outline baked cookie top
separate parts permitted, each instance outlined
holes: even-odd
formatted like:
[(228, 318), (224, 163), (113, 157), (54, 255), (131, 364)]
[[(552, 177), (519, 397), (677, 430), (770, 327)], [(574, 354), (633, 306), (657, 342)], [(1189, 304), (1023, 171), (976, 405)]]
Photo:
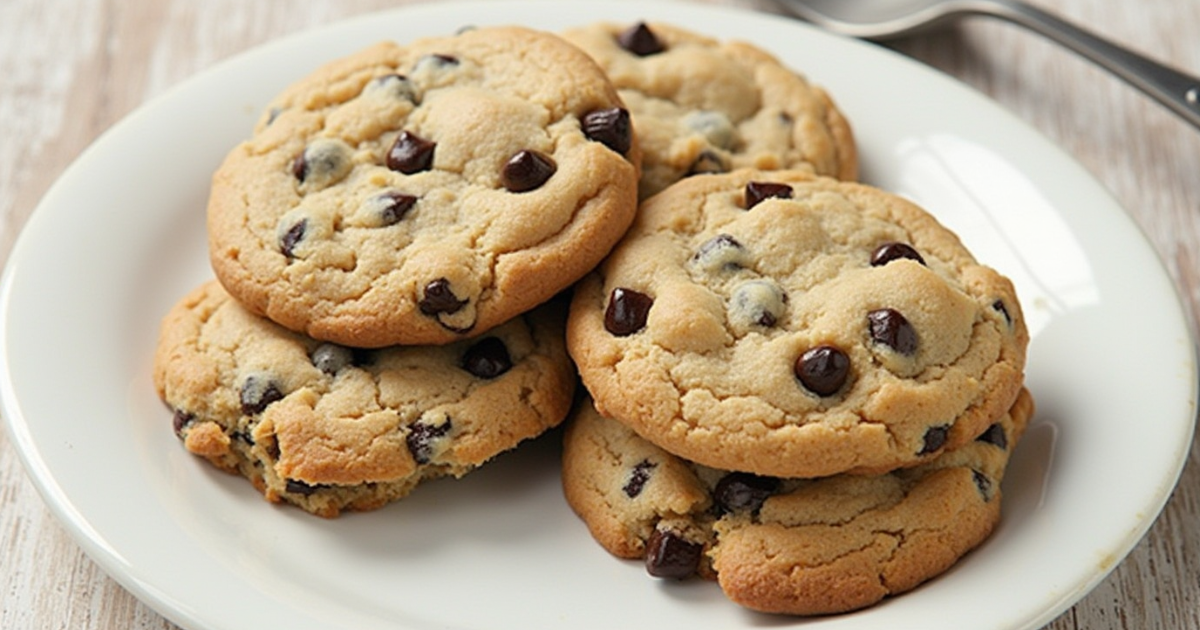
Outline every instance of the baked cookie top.
[(857, 178), (856, 146), (848, 122), (823, 89), (810, 83), (805, 76), (783, 65), (776, 57), (751, 44), (737, 41), (724, 42), (665, 23), (637, 24), (599, 23), (563, 31), (564, 38), (588, 52), (604, 68), (631, 112), (644, 155), (640, 194), (643, 199), (692, 174), (727, 171), (747, 167), (765, 170), (806, 168), (823, 175), (849, 180)]
[(796, 172), (745, 171), (692, 177), (644, 202), (634, 226), (604, 263), (577, 286), (568, 323), (568, 347), (598, 408), (670, 452), (712, 467), (786, 477), (813, 477), (845, 472), (876, 473), (919, 463), (969, 441), (1009, 408), (1021, 387), (1028, 334), (1012, 283), (994, 270), (976, 262), (956, 236), (915, 204), (875, 188)]
[(311, 337), (359, 347), (443, 343), (480, 334), (551, 297), (594, 267), (627, 228), (635, 212), (639, 152), (624, 105), (598, 65), (555, 35), (519, 28), (495, 27), (469, 30), (455, 36), (423, 39), (404, 45), (383, 42), (323, 67), (277, 96), (248, 140), (233, 149), (214, 175), (208, 211), (209, 252), (216, 275), (229, 292), (251, 310)]
[(568, 415), (576, 378), (563, 342), (564, 304), (550, 304), (513, 319), (483, 337), (440, 346), (397, 346), (373, 350), (356, 350), (296, 334), (244, 309), (212, 280), (185, 296), (164, 318), (154, 360), (153, 377), (157, 392), (174, 413), (175, 428), (188, 450), (225, 469), (249, 476), (271, 500), (286, 500), (318, 514), (331, 517), (344, 508), (369, 509), (401, 496), (422, 479), (466, 473), (494, 456), (560, 423)]
[(644, 559), (647, 571), (656, 577), (682, 579), (694, 575), (717, 579), (723, 592), (734, 602), (760, 611), (804, 615), (839, 613), (862, 608), (909, 590), (950, 568), (960, 557), (986, 539), (1000, 518), (1001, 482), (1011, 454), (1033, 413), (1033, 398), (1023, 389), (1010, 409), (969, 442), (922, 465), (876, 476), (838, 475), (816, 479), (787, 479), (709, 468), (675, 456), (645, 440), (623, 424), (600, 416), (586, 400), (573, 414), (564, 437), (563, 474), (564, 494), (598, 543), (618, 557)]

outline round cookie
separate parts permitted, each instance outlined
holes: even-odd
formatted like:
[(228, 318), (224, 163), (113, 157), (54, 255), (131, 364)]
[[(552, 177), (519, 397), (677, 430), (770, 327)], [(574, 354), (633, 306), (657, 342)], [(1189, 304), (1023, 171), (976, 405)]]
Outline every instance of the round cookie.
[(315, 338), (363, 348), (398, 344), (440, 344), (480, 334), (552, 297), (594, 267), (626, 230), (635, 212), (640, 155), (626, 109), (601, 70), (590, 58), (555, 35), (520, 28), (494, 27), (469, 30), (455, 36), (423, 39), (404, 45), (384, 42), (327, 65), (285, 90), (271, 105), (249, 139), (233, 149), (214, 174), (208, 210), (209, 249), (213, 270), (226, 289), (250, 310)]
[(605, 69), (630, 111), (644, 155), (639, 197), (647, 198), (688, 175), (750, 167), (765, 170), (806, 168), (820, 174), (853, 181), (857, 175), (857, 151), (850, 125), (825, 91), (756, 46), (738, 41), (724, 42), (665, 23), (637, 24), (599, 23), (563, 31), (562, 36), (588, 53)]
[(685, 179), (644, 203), (634, 226), (603, 264), (577, 286), (568, 323), (568, 347), (600, 412), (630, 426), (648, 440), (682, 457), (713, 467), (783, 477), (813, 477), (847, 472), (871, 474), (928, 461), (942, 451), (967, 443), (1010, 407), (1022, 383), (1028, 334), (1012, 283), (992, 269), (977, 263), (955, 235), (914, 204), (878, 189), (798, 172), (744, 171)]
[(987, 538), (1000, 518), (1001, 481), (1010, 455), (1034, 410), (1031, 396), (1023, 389), (1011, 409), (973, 440), (922, 465), (876, 476), (838, 475), (817, 479), (786, 479), (713, 469), (683, 460), (642, 439), (623, 424), (600, 416), (586, 400), (568, 423), (564, 438), (563, 474), (564, 494), (597, 541), (611, 553), (622, 558), (643, 559), (651, 576), (682, 579), (695, 575), (717, 580), (724, 594), (736, 603), (759, 611), (800, 615), (841, 613), (869, 606), (886, 597), (903, 593), (938, 575)]
[(320, 516), (333, 517), (343, 510), (370, 510), (407, 495), (421, 480), (450, 475), (458, 478), (502, 452), (559, 424), (569, 412), (576, 379), (562, 340), (563, 304), (552, 303), (512, 320), (479, 339), (438, 346), (358, 350), (301, 336), (245, 310), (212, 280), (183, 298), (164, 319), (154, 361), (153, 377), (158, 394), (173, 411), (174, 429), (188, 450), (223, 469), (247, 477), (272, 502), (286, 501)]

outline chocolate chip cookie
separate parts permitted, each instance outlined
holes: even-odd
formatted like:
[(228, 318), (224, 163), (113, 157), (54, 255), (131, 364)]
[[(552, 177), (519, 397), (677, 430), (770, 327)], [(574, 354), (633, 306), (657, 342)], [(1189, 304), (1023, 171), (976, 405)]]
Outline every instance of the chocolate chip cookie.
[(795, 171), (744, 171), (685, 179), (643, 203), (634, 226), (603, 264), (577, 286), (568, 323), (568, 347), (599, 410), (670, 452), (710, 467), (783, 477), (812, 477), (848, 472), (868, 474), (919, 464), (967, 443), (1010, 408), (1022, 384), (1028, 333), (1012, 283), (998, 272), (977, 262), (955, 235), (914, 203), (876, 188)]
[(213, 177), (208, 213), (210, 255), (216, 275), (230, 293), (252, 311), (308, 336), (355, 347), (380, 347), (395, 344), (441, 344), (480, 334), (552, 297), (595, 266), (627, 228), (635, 211), (640, 154), (626, 108), (600, 68), (585, 54), (554, 35), (520, 28), (490, 27), (405, 44), (382, 43), (329, 64), (285, 90), (270, 106), (250, 138), (232, 150)]
[(600, 544), (617, 557), (643, 559), (650, 575), (677, 580), (696, 575), (717, 580), (724, 593), (737, 604), (765, 612), (808, 615), (848, 612), (910, 590), (945, 571), (988, 537), (1000, 517), (1001, 481), (1010, 455), (1034, 410), (1031, 396), (1022, 389), (1011, 408), (963, 446), (944, 452), (922, 465), (876, 476), (840, 475), (816, 479), (787, 479), (710, 468), (681, 459), (643, 439), (621, 423), (602, 417), (586, 401), (576, 412), (565, 433), (563, 472), (564, 495)]
[(856, 147), (849, 123), (825, 91), (769, 53), (747, 42), (725, 42), (666, 23), (636, 24), (599, 23), (563, 31), (564, 37), (590, 54), (605, 69), (630, 111), (645, 156), (639, 194), (646, 199), (677, 180), (698, 173), (724, 172), (747, 166), (764, 170), (809, 168), (818, 174), (851, 180), (857, 176)]
[(502, 452), (559, 424), (569, 411), (576, 379), (562, 340), (565, 305), (553, 302), (498, 327), (483, 337), (440, 346), (398, 346), (373, 350), (356, 349), (300, 336), (244, 309), (213, 280), (184, 297), (164, 319), (152, 371), (158, 394), (173, 412), (174, 430), (188, 450), (223, 469), (247, 477), (271, 502), (287, 501), (319, 516), (334, 517), (344, 510), (370, 510), (407, 495), (422, 480), (445, 476), (462, 476)]

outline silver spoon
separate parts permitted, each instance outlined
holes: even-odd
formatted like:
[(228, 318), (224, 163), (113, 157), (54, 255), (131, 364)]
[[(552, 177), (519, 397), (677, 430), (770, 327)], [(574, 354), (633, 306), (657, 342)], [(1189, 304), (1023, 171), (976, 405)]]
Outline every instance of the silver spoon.
[(775, 0), (794, 15), (831, 31), (854, 37), (878, 41), (901, 37), (939, 26), (951, 20), (968, 15), (981, 15), (997, 17), (1025, 27), (1063, 45), (1116, 75), (1155, 99), (1195, 127), (1200, 128), (1200, 79), (1170, 68), (1078, 27), (1054, 15), (1019, 0)]

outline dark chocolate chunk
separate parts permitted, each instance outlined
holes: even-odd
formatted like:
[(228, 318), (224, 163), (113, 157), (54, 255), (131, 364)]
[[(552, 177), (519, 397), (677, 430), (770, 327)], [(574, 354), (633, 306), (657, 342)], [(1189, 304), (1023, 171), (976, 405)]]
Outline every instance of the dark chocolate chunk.
[(909, 321), (900, 313), (894, 309), (887, 308), (870, 311), (867, 316), (869, 324), (870, 337), (876, 342), (890, 347), (898, 353), (909, 357), (917, 351), (918, 339), (916, 331)]
[(729, 169), (723, 158), (717, 153), (706, 149), (701, 152), (689, 168), (685, 176), (690, 176), (702, 174), (726, 173)]
[(300, 480), (288, 478), (285, 482), (285, 488), (287, 492), (304, 496), (309, 496), (321, 489), (329, 487), (327, 484), (310, 484)]
[(332, 343), (323, 343), (312, 351), (310, 358), (313, 365), (325, 374), (332, 376), (344, 368), (354, 364), (354, 353), (351, 349)]
[(790, 199), (793, 194), (793, 188), (785, 184), (769, 182), (750, 182), (746, 185), (744, 194), (745, 198), (745, 209), (749, 210), (767, 198), (777, 198)]
[(395, 224), (402, 220), (417, 202), (417, 197), (398, 191), (389, 191), (378, 195), (375, 199), (382, 225), (386, 226)]
[(462, 367), (474, 376), (485, 379), (495, 378), (509, 371), (513, 364), (506, 346), (503, 341), (495, 337), (487, 337), (470, 346), (466, 351), (462, 360)]
[(410, 174), (430, 170), (432, 166), (436, 143), (406, 131), (402, 131), (395, 140), (386, 157), (386, 165), (391, 170), (406, 174)]
[(605, 329), (616, 336), (626, 336), (636, 333), (644, 327), (647, 321), (649, 311), (653, 304), (653, 299), (645, 294), (627, 288), (616, 288), (611, 293), (609, 301), (605, 314)]
[(259, 375), (251, 375), (244, 381), (240, 391), (241, 412), (245, 415), (254, 415), (263, 411), (268, 405), (285, 397), (280, 387), (273, 379)]
[(625, 108), (608, 108), (589, 112), (582, 118), (582, 127), (584, 135), (589, 139), (603, 144), (617, 153), (623, 155), (632, 147), (632, 126), (630, 114)]
[(412, 424), (406, 437), (406, 444), (415, 461), (419, 464), (427, 464), (433, 456), (433, 442), (447, 435), (453, 427), (451, 421), (448, 417), (444, 423), (437, 425), (431, 425), (418, 422)]
[(922, 449), (918, 453), (918, 455), (927, 455), (935, 452), (941, 449), (947, 442), (950, 426), (948, 425), (939, 425), (928, 428), (924, 436)]
[(646, 56), (659, 53), (665, 50), (664, 45), (647, 25), (643, 22), (639, 22), (619, 34), (616, 39), (621, 47), (631, 53), (638, 56)]
[(850, 358), (841, 350), (832, 346), (824, 345), (810, 349), (802, 354), (795, 363), (793, 371), (805, 388), (822, 397), (834, 395), (842, 387), (848, 378), (850, 369)]
[(647, 572), (654, 577), (677, 579), (684, 579), (695, 575), (699, 566), (703, 549), (701, 544), (687, 541), (675, 532), (661, 530), (656, 528), (647, 542), (645, 560)]
[(508, 191), (516, 193), (526, 192), (540, 187), (556, 172), (557, 166), (552, 158), (539, 152), (530, 150), (522, 150), (510, 158), (503, 168), (501, 174), (501, 183)]
[(643, 460), (635, 465), (626, 484), (622, 488), (624, 492), (629, 498), (633, 498), (637, 496), (641, 493), (653, 470), (656, 468), (657, 464), (648, 460)]
[(987, 428), (981, 435), (977, 437), (977, 441), (988, 443), (1003, 449), (1007, 449), (1007, 436), (1001, 423), (994, 423)]
[(758, 511), (766, 500), (779, 488), (779, 480), (775, 478), (756, 475), (750, 473), (734, 472), (723, 476), (716, 485), (713, 491), (713, 497), (716, 504), (726, 512), (747, 511), (753, 513)]
[(176, 409), (173, 413), (172, 423), (175, 434), (182, 439), (186, 428), (195, 420), (194, 414)]
[(882, 266), (895, 260), (904, 258), (913, 260), (923, 265), (925, 264), (923, 257), (911, 246), (907, 244), (899, 242), (890, 242), (883, 244), (876, 248), (872, 254), (870, 262), (872, 266)]
[(976, 470), (972, 470), (972, 474), (974, 482), (985, 501), (991, 500), (992, 494), (993, 480), (981, 472)]
[(424, 293), (418, 305), (421, 312), (426, 315), (436, 315), (442, 313), (455, 313), (468, 303), (468, 300), (461, 300), (452, 292), (449, 281), (445, 278), (439, 278), (427, 284), (424, 289)]

